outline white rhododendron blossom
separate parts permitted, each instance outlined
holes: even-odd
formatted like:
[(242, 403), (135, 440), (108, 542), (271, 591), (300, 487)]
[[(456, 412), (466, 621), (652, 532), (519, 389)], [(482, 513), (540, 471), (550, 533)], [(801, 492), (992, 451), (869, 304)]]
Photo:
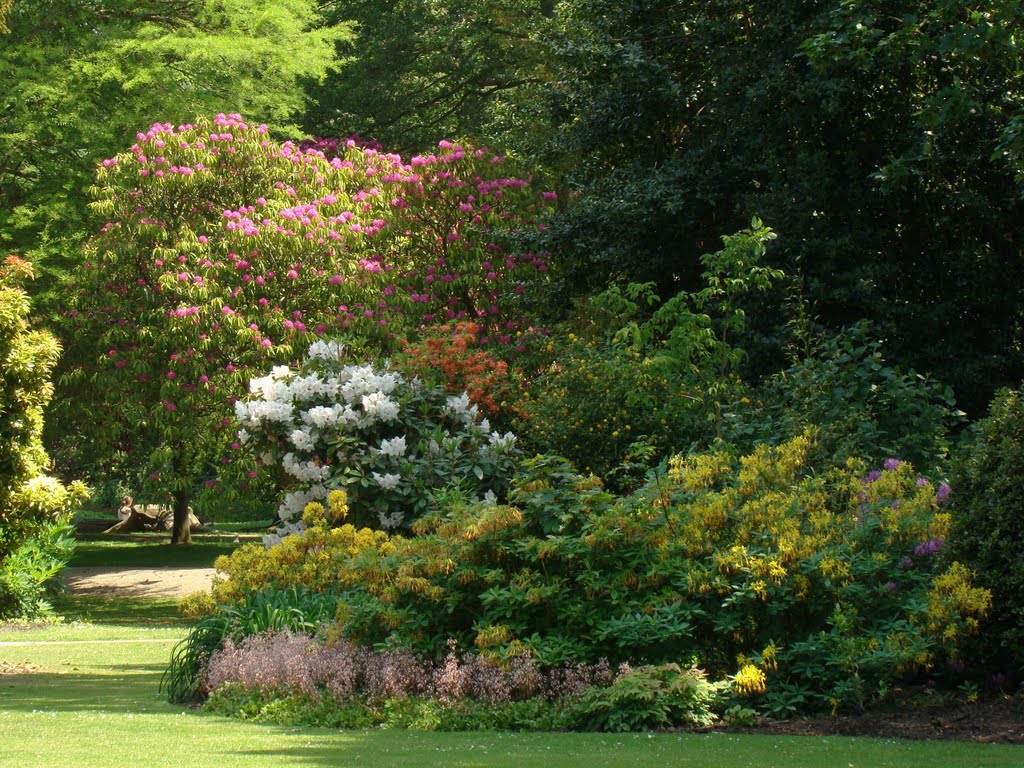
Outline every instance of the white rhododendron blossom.
[(488, 437), (490, 447), (499, 450), (503, 450), (512, 446), (516, 441), (516, 437), (512, 432), (507, 432), (503, 435), (500, 435), (496, 432), (492, 432)]
[(318, 359), (330, 361), (336, 361), (342, 358), (344, 351), (344, 346), (336, 342), (319, 340), (310, 345), (308, 353), (309, 359)]
[(376, 472), (372, 472), (373, 479), (380, 488), (387, 490), (391, 490), (398, 487), (401, 480), (401, 475), (391, 473), (385, 474), (381, 474)]
[(380, 446), (375, 452), (387, 456), (404, 456), (407, 450), (406, 439), (404, 435), (387, 440), (382, 440)]
[(298, 429), (292, 430), (289, 437), (294, 447), (300, 450), (313, 450), (314, 447), (315, 433), (310, 430), (309, 427), (303, 427)]
[(393, 421), (398, 417), (399, 411), (399, 406), (386, 395), (382, 392), (374, 392), (362, 396), (362, 404), (366, 415), (370, 418), (375, 418), (385, 422), (389, 422)]
[(447, 396), (445, 409), (451, 415), (460, 419), (467, 424), (475, 422), (478, 412), (477, 406), (471, 404), (467, 393), (463, 393), (458, 396)]
[(263, 540), (267, 547), (304, 530), (303, 512), (310, 501), (324, 502), (331, 489), (344, 489), (348, 495), (349, 522), (391, 530), (408, 526), (429, 507), (430, 494), (454, 482), (471, 497), (497, 504), (506, 489), (516, 460), (515, 435), (494, 431), (466, 394), (448, 396), (443, 390), (374, 366), (344, 364), (341, 344), (320, 340), (311, 345), (306, 362), (297, 369), (277, 365), (267, 375), (250, 380), (250, 398), (235, 403), (240, 445), (252, 454), (254, 466), (273, 467), (288, 490), (277, 509), (281, 524)]

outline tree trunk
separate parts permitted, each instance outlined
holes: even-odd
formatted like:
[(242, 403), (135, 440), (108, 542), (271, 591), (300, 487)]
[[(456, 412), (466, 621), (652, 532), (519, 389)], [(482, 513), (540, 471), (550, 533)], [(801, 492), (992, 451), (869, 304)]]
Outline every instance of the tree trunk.
[(190, 492), (186, 490), (173, 492), (173, 521), (171, 542), (175, 544), (192, 544), (189, 510)]

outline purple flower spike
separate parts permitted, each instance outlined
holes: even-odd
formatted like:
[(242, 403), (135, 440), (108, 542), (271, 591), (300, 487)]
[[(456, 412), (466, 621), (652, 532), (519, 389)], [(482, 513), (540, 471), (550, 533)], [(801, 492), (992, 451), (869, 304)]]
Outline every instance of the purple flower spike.
[(936, 503), (940, 505), (947, 499), (951, 492), (951, 488), (948, 484), (944, 483), (939, 486), (936, 492)]
[(901, 462), (897, 459), (893, 458), (889, 458), (883, 463), (883, 467), (885, 471), (894, 471), (900, 466)]

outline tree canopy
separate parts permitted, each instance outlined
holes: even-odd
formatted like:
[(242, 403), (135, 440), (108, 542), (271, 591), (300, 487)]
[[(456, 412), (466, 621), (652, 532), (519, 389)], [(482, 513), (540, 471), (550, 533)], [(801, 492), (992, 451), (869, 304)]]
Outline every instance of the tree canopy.
[(288, 126), (306, 102), (298, 80), (316, 81), (337, 65), (336, 44), (349, 38), (348, 24), (322, 25), (314, 0), (102, 0), (86, 3), (75, 0), (17, 0), (8, 3), (7, 34), (0, 49), (0, 81), (17, 85), (0, 93), (0, 248), (18, 251), (35, 262), (41, 280), (33, 291), (44, 294), (36, 305), (44, 313), (58, 302), (55, 287), (79, 257), (79, 244), (89, 235), (88, 192), (96, 163), (118, 151), (126, 138), (154, 120), (184, 122), (206, 112), (241, 111), (277, 126)]

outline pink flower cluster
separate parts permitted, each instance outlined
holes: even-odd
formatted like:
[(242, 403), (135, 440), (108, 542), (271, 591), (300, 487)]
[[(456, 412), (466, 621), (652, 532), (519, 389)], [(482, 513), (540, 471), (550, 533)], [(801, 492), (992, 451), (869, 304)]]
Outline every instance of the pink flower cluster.
[[(318, 701), (325, 690), (337, 701), (360, 699), (372, 701), (405, 696), (425, 696), (450, 704), (466, 699), (497, 703), (543, 696), (551, 699), (581, 696), (588, 688), (610, 686), (616, 675), (605, 662), (571, 664), (545, 669), (528, 656), (519, 656), (503, 663), (474, 654), (459, 654), (453, 642), (449, 642), (449, 652), (443, 660), (430, 659), (407, 651), (373, 651), (343, 640), (327, 646), (307, 634), (276, 630), (246, 637), (238, 643), (227, 639), (223, 648), (212, 655), (202, 671), (207, 693), (229, 683), (237, 683), (250, 690), (297, 693)], [(617, 674), (630, 670), (624, 665)]]
[(252, 126), (235, 113), (190, 124), (155, 123), (139, 135), (129, 151), (103, 162), (98, 175), (99, 202), (111, 209), (80, 282), (81, 294), (67, 314), (81, 324), (82, 334), (103, 333), (113, 351), (104, 370), (117, 390), (135, 393), (131, 407), (147, 410), (158, 425), (188, 425), (187, 417), (217, 419), (243, 391), (246, 368), (282, 362), (281, 352), (323, 335), (355, 333), (367, 344), (387, 350), (397, 335), (443, 319), (471, 319), (480, 327), (481, 343), (497, 343), (523, 350), (535, 332), (522, 310), (524, 292), (545, 278), (547, 254), (516, 251), (511, 244), (520, 233), (532, 231), (552, 196), (534, 191), (526, 178), (500, 172), (490, 151), (441, 141), (437, 152), (405, 159), (355, 139), (307, 146), (270, 141), (265, 126)]

